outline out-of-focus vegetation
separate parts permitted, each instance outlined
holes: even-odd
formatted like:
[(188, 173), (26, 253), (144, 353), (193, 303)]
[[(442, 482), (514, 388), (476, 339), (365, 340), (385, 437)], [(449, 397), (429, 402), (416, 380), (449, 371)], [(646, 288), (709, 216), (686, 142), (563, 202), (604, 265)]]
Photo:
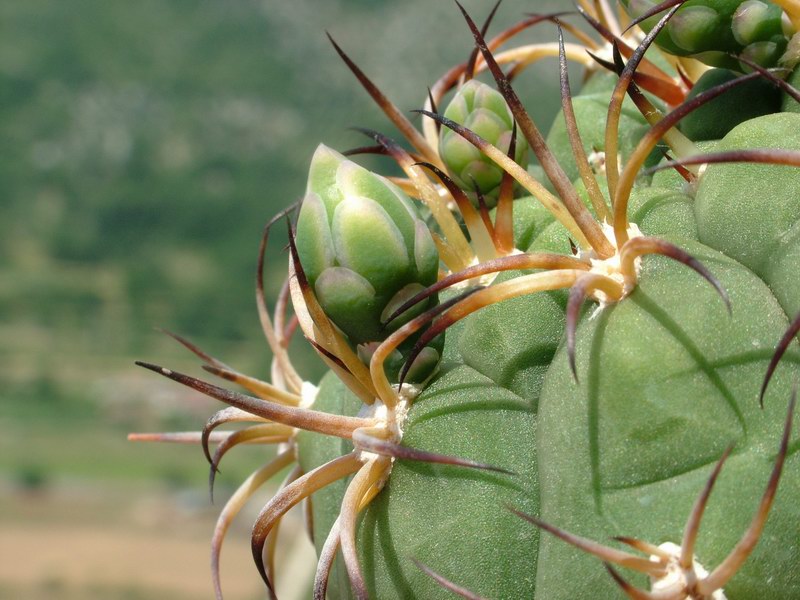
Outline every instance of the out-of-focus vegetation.
[[(133, 484), (154, 486), (169, 495), (194, 487), (201, 495), (207, 468), (198, 449), (131, 445), (123, 440), (129, 430), (197, 429), (215, 405), (133, 366), (133, 359), (147, 359), (197, 373), (196, 361), (171, 340), (153, 330), (157, 326), (179, 332), (243, 371), (266, 377), (269, 356), (258, 325), (253, 293), (256, 250), (264, 222), (303, 193), (307, 162), (319, 140), (343, 150), (364, 143), (345, 127), (358, 124), (394, 133), (330, 47), (323, 33), (327, 28), (403, 110), (420, 107), (428, 86), (446, 67), (467, 57), (472, 39), (450, 2), (211, 0), (108, 2), (100, 0), (28, 0), (0, 4), (0, 158), (0, 478), (0, 522), (32, 520), (26, 497), (58, 499), (65, 486), (85, 485), (117, 507), (138, 497)], [(539, 93), (533, 108), (545, 124), (558, 103), (556, 92), (542, 94), (542, 78), (552, 90), (558, 81), (554, 60), (522, 77), (521, 89)], [(224, 466), (219, 483), (230, 488), (261, 462), (260, 453), (249, 447)], [(142, 597), (136, 587), (112, 593), (102, 584), (97, 595), (45, 581), (25, 597), (52, 597), (47, 586), (56, 586), (59, 597)], [(269, 249), (274, 266), (268, 292), (273, 296), (281, 283), (285, 234), (279, 226)], [(517, 19), (526, 11), (548, 9), (556, 5), (508, 0), (498, 17), (496, 29)], [(132, 524), (113, 512), (92, 511), (119, 532)], [(321, 367), (298, 347), (302, 371), (314, 379)], [(482, 19), (491, 3), (477, 0), (465, 3)], [(22, 593), (0, 575), (0, 589)], [(193, 565), (206, 585), (205, 562)], [(0, 532), (4, 557), (14, 550)], [(389, 167), (388, 162), (371, 158), (367, 163)], [(210, 532), (212, 509), (202, 525)]]

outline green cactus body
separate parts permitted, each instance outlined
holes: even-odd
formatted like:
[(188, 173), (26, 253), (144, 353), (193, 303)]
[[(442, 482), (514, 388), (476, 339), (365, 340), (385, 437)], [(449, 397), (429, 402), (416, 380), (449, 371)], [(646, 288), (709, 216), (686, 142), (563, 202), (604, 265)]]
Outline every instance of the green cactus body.
[[(730, 443), (737, 443), (731, 463), (716, 489), (699, 534), (696, 556), (706, 568), (713, 568), (732, 550), (751, 518), (771, 469), (775, 448), (774, 433), (786, 415), (781, 399), (789, 396), (792, 378), (787, 372), (775, 389), (771, 408), (760, 410), (755, 400), (772, 346), (787, 324), (787, 317), (765, 284), (740, 264), (699, 244), (686, 241), (681, 243), (712, 267), (730, 294), (734, 313), (730, 319), (715, 294), (690, 274), (661, 259), (653, 259), (644, 267), (639, 287), (626, 301), (579, 325), (578, 370), (580, 384), (575, 383), (562, 351), (549, 368), (539, 404), (538, 461), (553, 468), (540, 471), (542, 519), (591, 539), (606, 540), (615, 535), (627, 535), (657, 543), (680, 540), (687, 515), (712, 466)], [(798, 594), (795, 541), (800, 533), (800, 511), (790, 499), (800, 483), (796, 469), (787, 473), (764, 539), (768, 539), (725, 589), (727, 599), (788, 598)], [(593, 558), (580, 553), (550, 535), (542, 539), (536, 592), (543, 598), (580, 598), (615, 597), (616, 587)], [(769, 596), (764, 595), (765, 572), (769, 571)], [(582, 573), (582, 577), (562, 577), (566, 571)]]
[[(772, 386), (765, 413), (757, 406), (758, 389), (774, 343), (786, 327), (788, 318), (766, 285), (741, 264), (698, 243), (679, 237), (679, 243), (712, 267), (728, 291), (735, 309), (731, 319), (716, 294), (697, 276), (663, 259), (652, 259), (643, 271), (639, 287), (626, 301), (593, 319), (585, 318), (578, 330), (579, 384), (572, 379), (563, 347), (556, 353), (563, 329), (564, 294), (553, 293), (522, 298), (485, 309), (448, 338), (448, 345), (456, 343), (463, 367), (452, 363), (416, 401), (410, 413), (404, 443), (497, 464), (519, 473), (517, 478), (476, 475), (430, 466), (397, 464), (385, 492), (366, 512), (360, 531), (361, 557), (374, 598), (451, 597), (403, 557), (412, 556), (477, 593), (494, 598), (613, 598), (619, 592), (596, 559), (512, 519), (499, 506), (506, 502), (580, 535), (603, 541), (614, 535), (630, 535), (655, 542), (680, 541), (686, 517), (713, 464), (728, 444), (738, 444), (707, 513), (696, 554), (706, 567), (713, 567), (731, 550), (751, 518), (770, 471), (775, 449), (775, 432), (783, 418), (792, 378), (787, 369)], [(791, 499), (800, 489), (796, 458), (790, 460), (764, 539), (769, 539), (726, 590), (728, 600), (764, 598), (762, 582), (768, 572), (773, 597), (791, 597), (800, 589), (796, 571), (800, 510)], [(654, 228), (668, 229), (674, 207), (686, 204), (661, 192), (645, 211)], [(338, 502), (315, 502), (316, 540), (322, 539), (338, 510)], [(331, 597), (348, 597), (349, 580), (340, 572), (338, 592)], [(500, 566), (493, 547), (502, 547), (503, 558)], [(469, 514), (466, 528), (457, 515)]]
[[(510, 503), (538, 513), (537, 466), (529, 459), (535, 455), (535, 428), (531, 403), (504, 388), (465, 365), (445, 364), (435, 383), (428, 387), (406, 423), (406, 445), (507, 465), (514, 464), (520, 469), (515, 477), (500, 474), (466, 473), (461, 468), (410, 463), (396, 463), (386, 488), (370, 506), (358, 529), (362, 564), (373, 598), (447, 597), (408, 557), (433, 564), (472, 589), (491, 590), (497, 597), (511, 597), (534, 589), (534, 575), (529, 566), (535, 562), (539, 532), (531, 528), (520, 528), (518, 518), (507, 511), (497, 511), (498, 503)], [(343, 486), (314, 499), (315, 540), (321, 545), (338, 513)], [(345, 448), (332, 447), (324, 454), (316, 444), (323, 441), (301, 439), (301, 463), (306, 470), (340, 454)], [(330, 598), (349, 598), (350, 583), (341, 565), (333, 576), (329, 590)], [(357, 401), (337, 382), (330, 381), (320, 392), (327, 392), (324, 403), (348, 397), (351, 410), (357, 410)], [(498, 561), (491, 551), (478, 557), (475, 548), (491, 549), (502, 545), (515, 556), (514, 562)], [(477, 559), (471, 574), (463, 570), (464, 560)], [(473, 550), (467, 553), (457, 551), (457, 543)], [(481, 526), (465, 529), (463, 519)], [(491, 452), (481, 438), (493, 440)], [(442, 437), (442, 430), (455, 432)]]
[[(471, 129), (504, 152), (508, 153), (513, 130), (513, 121), (511, 112), (501, 94), (489, 86), (473, 78), (459, 89), (445, 110), (444, 116)], [(439, 152), (453, 179), (477, 203), (476, 195), (473, 191), (476, 185), (491, 207), (496, 201), (504, 171), (468, 142), (447, 128), (443, 128), (440, 135)], [(527, 165), (527, 143), (524, 138), (518, 136), (515, 152), (515, 162), (523, 167)]]
[[(681, 131), (694, 141), (721, 139), (738, 124), (760, 116), (779, 112), (781, 105), (781, 94), (779, 88), (764, 80), (758, 79), (746, 83), (717, 98), (686, 117), (680, 124)], [(692, 89), (688, 96), (689, 100), (712, 87), (737, 78), (737, 73), (726, 69), (711, 69), (700, 78)]]
[[(690, 56), (714, 66), (742, 69), (740, 65), (727, 55), (743, 56), (763, 66), (775, 66), (786, 50), (791, 31), (785, 25), (782, 8), (765, 0), (689, 0), (681, 8), (663, 31), (658, 36), (656, 42), (669, 53), (679, 56)], [(624, 0), (622, 4), (633, 18), (638, 17), (658, 4), (649, 0)], [(659, 15), (647, 19), (641, 26), (648, 31), (658, 21)]]
[[(800, 220), (800, 177), (785, 167), (762, 165), (721, 165), (711, 165), (703, 178), (696, 197), (696, 212), (700, 240), (722, 251), (759, 275), (772, 290), (788, 315), (795, 315), (800, 309), (800, 290), (796, 273), (800, 251), (798, 224)], [(749, 121), (734, 129), (720, 142), (719, 149), (776, 148), (791, 150), (800, 150), (800, 115), (792, 113), (778, 113)]]
[[(588, 599), (617, 597), (617, 587), (597, 559), (513, 519), (499, 506), (506, 502), (580, 536), (603, 541), (620, 534), (651, 541), (680, 543), (685, 520), (714, 463), (729, 444), (737, 444), (707, 510), (697, 543), (696, 558), (710, 570), (732, 550), (752, 516), (769, 475), (795, 367), (785, 367), (771, 386), (763, 412), (757, 405), (758, 390), (774, 345), (798, 306), (783, 303), (782, 296), (799, 298), (783, 267), (777, 288), (768, 275), (781, 261), (768, 253), (759, 259), (771, 268), (760, 272), (738, 249), (765, 249), (800, 217), (791, 210), (800, 178), (790, 168), (760, 165), (751, 184), (731, 189), (743, 166), (710, 167), (700, 181), (695, 199), (672, 177), (658, 177), (660, 187), (635, 187), (628, 212), (644, 233), (668, 238), (708, 265), (731, 296), (732, 316), (711, 287), (694, 273), (664, 258), (646, 258), (637, 289), (625, 300), (598, 313), (586, 311), (577, 330), (577, 383), (570, 372), (563, 340), (565, 292), (552, 292), (522, 297), (486, 308), (449, 331), (442, 373), (416, 400), (407, 420), (404, 443), (491, 462), (520, 474), (517, 478), (465, 474), (456, 470), (398, 463), (384, 493), (365, 512), (359, 535), (360, 557), (374, 598), (452, 597), (403, 556), (411, 556), (476, 593), (491, 598)], [(762, 544), (724, 591), (728, 600), (753, 600), (764, 597), (763, 581), (768, 578), (771, 597), (795, 597), (800, 591), (797, 573), (800, 510), (791, 499), (800, 489), (800, 465), (792, 454)], [(527, 250), (566, 250), (566, 231), (533, 199), (517, 199), (515, 234)], [(789, 131), (800, 131), (793, 115), (779, 114), (745, 122), (722, 141), (723, 147), (758, 146), (769, 140), (783, 148), (799, 147)], [(769, 232), (740, 224), (766, 209), (752, 200), (755, 179), (770, 181), (760, 197), (781, 198), (770, 212), (780, 220)], [(338, 512), (338, 502), (315, 503), (318, 545)], [(348, 597), (349, 581), (340, 569), (331, 597)], [(307, 469), (324, 459), (305, 452), (301, 456)], [(705, 215), (724, 215), (711, 234)], [(647, 578), (633, 576), (630, 581), (647, 589)], [(495, 548), (502, 548), (502, 569)], [(518, 275), (502, 274), (498, 282)], [(580, 125), (590, 131), (590, 118)]]
[[(305, 199), (297, 221), (291, 294), (300, 325), (333, 369), (316, 388), (294, 383), (293, 408), (277, 410), (268, 398), (251, 410), (290, 428), (283, 441), (296, 454), (303, 484), (344, 458), (346, 469), (312, 490), (313, 538), (325, 568), (318, 572), (330, 598), (452, 598), (452, 593), (425, 568), (481, 597), (581, 600), (622, 597), (625, 583), (616, 571), (606, 572), (602, 560), (626, 567), (624, 581), (661, 594), (628, 596), (664, 600), (753, 600), (800, 597), (800, 448), (797, 433), (778, 451), (793, 383), (800, 374), (800, 354), (794, 346), (776, 371), (759, 407), (759, 394), (776, 345), (800, 307), (800, 168), (800, 114), (778, 111), (779, 95), (769, 83), (768, 108), (738, 107), (758, 85), (706, 106), (683, 124), (709, 140), (696, 145), (675, 131), (659, 136), (677, 153), (728, 153), (772, 149), (796, 151), (791, 159), (760, 154), (761, 164), (709, 164), (697, 169), (692, 161), (655, 175), (628, 176), (655, 156), (647, 136), (656, 108), (643, 94), (620, 106), (617, 141), (623, 171), (614, 177), (597, 167), (595, 191), (589, 162), (572, 152), (578, 130), (587, 155), (614, 147), (605, 125), (616, 99), (607, 75), (595, 75), (573, 100), (575, 124), (559, 114), (547, 137), (548, 150), (561, 166), (557, 173), (541, 151), (538, 164), (564, 194), (553, 208), (544, 184), (532, 183), (506, 154), (515, 104), (473, 80), (459, 90), (446, 115), (474, 130), (495, 148), (444, 127), (438, 140), (442, 158), (459, 186), (471, 191), (473, 178), (490, 197), (506, 169), (535, 195), (513, 199), (503, 192), (494, 211), (464, 215), (464, 254), (481, 222), (496, 253), (487, 272), (463, 271), (458, 286), (437, 288), (391, 323), (388, 318), (408, 299), (441, 279), (439, 255), (457, 254), (440, 228), (436, 241), (401, 188), (321, 145), (312, 159)], [(722, 51), (745, 53), (752, 45), (776, 38), (775, 7), (750, 0), (689, 0), (663, 35), (662, 46), (682, 55)], [(276, 510), (296, 498), (300, 484), (292, 484), (262, 511), (253, 533), (256, 565), (264, 565), (263, 548)], [(434, 340), (422, 352), (416, 388), (389, 384), (427, 334)], [(765, 529), (747, 534), (759, 544), (731, 568), (727, 559), (752, 521)], [(410, 154), (384, 144), (414, 185), (419, 179)], [(704, 514), (694, 546), (684, 538), (688, 516)], [(448, 192), (425, 179), (416, 190), (425, 202)], [(242, 399), (190, 382), (194, 387), (239, 407)], [(699, 83), (696, 93), (731, 75), (717, 71)], [(514, 252), (501, 253), (503, 231), (513, 230)], [(478, 253), (453, 262), (479, 269)], [(697, 500), (719, 474), (715, 490), (705, 504)], [(533, 141), (530, 127), (516, 107), (513, 116)], [(647, 10), (640, 0), (627, 3), (633, 15)], [(774, 503), (762, 511), (758, 504), (777, 489)], [(539, 258), (556, 266), (511, 261)], [(163, 369), (162, 374), (185, 383), (186, 377)], [(676, 90), (673, 79), (651, 88)], [(342, 550), (333, 563), (326, 562), (338, 543)], [(632, 560), (626, 543), (645, 554)], [(708, 571), (721, 582), (709, 591)], [(326, 313), (313, 315), (313, 299)], [(731, 448), (725, 469), (716, 466)]]
[[(609, 100), (611, 95), (611, 90), (587, 94), (581, 94), (573, 99), (574, 108), (582, 136), (584, 148), (591, 160), (594, 156), (601, 164), (598, 170), (602, 170), (603, 157), (605, 152), (604, 125), (607, 117)], [(630, 101), (626, 100), (623, 106), (620, 128), (619, 152), (622, 158), (626, 159), (648, 128), (645, 119)], [(547, 143), (570, 178), (574, 180), (578, 178), (578, 170), (573, 157), (562, 114), (558, 114), (547, 136)]]

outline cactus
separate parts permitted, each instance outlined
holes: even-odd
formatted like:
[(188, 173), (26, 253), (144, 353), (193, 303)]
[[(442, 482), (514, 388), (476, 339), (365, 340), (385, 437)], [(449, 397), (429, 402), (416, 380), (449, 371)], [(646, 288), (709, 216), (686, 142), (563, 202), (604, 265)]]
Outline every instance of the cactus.
[(669, 1), (657, 4), (647, 0), (624, 0), (623, 4), (634, 21), (648, 31), (657, 20), (658, 12), (669, 6), (680, 5), (680, 9), (656, 40), (661, 48), (677, 56), (695, 58), (713, 66), (743, 69), (747, 63), (740, 63), (737, 59), (754, 62), (762, 66), (774, 66), (782, 62), (790, 40), (798, 31), (798, 9), (791, 1), (773, 2), (766, 0), (697, 0)]
[[(531, 16), (492, 39), (461, 9), (477, 49), (464, 64), (448, 72), (429, 91), (420, 132), (334, 41), (334, 46), (357, 78), (412, 146), (410, 150), (376, 132), (366, 132), (378, 145), (364, 149), (389, 156), (404, 174), (389, 181), (322, 145), (312, 159), (306, 196), (290, 235), (290, 263), (283, 291), (270, 317), (263, 295), (263, 254), (271, 221), (262, 240), (257, 295), (263, 329), (274, 354), (271, 383), (246, 377), (177, 337), (207, 364), (205, 369), (254, 393), (253, 398), (153, 364), (143, 366), (228, 403), (197, 436), (215, 470), (223, 455), (239, 442), (281, 443), (280, 452), (230, 498), (214, 531), (212, 562), (217, 597), (222, 597), (217, 561), (228, 525), (257, 485), (293, 463), (295, 468), (253, 525), (254, 563), (274, 598), (276, 529), (288, 509), (310, 498), (310, 532), (319, 552), (314, 598), (569, 598), (755, 599), (800, 597), (800, 527), (798, 441), (792, 433), (799, 356), (792, 341), (800, 330), (797, 227), (800, 220), (800, 124), (798, 89), (755, 63), (750, 74), (695, 80), (696, 67), (673, 71), (651, 45), (672, 26), (683, 26), (678, 5), (656, 18), (643, 39), (604, 3), (581, 3), (581, 12), (603, 41), (548, 16)], [(510, 82), (524, 67), (546, 55), (559, 58), (562, 111), (546, 136), (532, 120)], [(287, 313), (290, 298), (299, 327), (331, 370), (317, 386), (301, 380), (288, 357)], [(495, 168), (496, 208), (470, 202), (464, 172), (486, 167)], [(698, 144), (679, 130), (705, 111), (720, 112), (720, 138)], [(519, 30), (558, 23), (558, 43), (501, 50)], [(728, 99), (757, 84), (775, 97), (756, 112)], [(572, 59), (588, 68), (584, 91), (573, 96), (566, 65)], [(504, 116), (499, 121), (467, 115), (479, 94)], [(467, 80), (443, 115), (435, 108), (459, 80)], [(498, 93), (488, 93), (470, 77), (490, 72)], [(538, 169), (525, 170), (517, 152), (527, 143)], [(255, 422), (228, 435), (212, 431), (222, 423)], [(694, 5), (734, 14), (731, 3), (688, 3)], [(453, 142), (469, 160), (452, 167)], [(426, 227), (416, 214), (422, 204), (432, 217)], [(577, 37), (579, 43), (565, 43), (562, 28)], [(173, 433), (133, 439), (177, 439)], [(419, 357), (428, 368), (414, 376)], [(207, 444), (220, 440), (213, 458)], [(515, 199), (514, 186), (530, 194)], [(612, 57), (600, 56), (607, 40)], [(479, 196), (495, 193), (478, 185)]]
[[(459, 88), (444, 112), (444, 116), (475, 132), (504, 152), (508, 153), (512, 136), (513, 120), (511, 113), (501, 94), (489, 86), (473, 78), (460, 88)], [(442, 158), (452, 178), (462, 189), (469, 190), (477, 187), (485, 198), (493, 200), (490, 205), (495, 204), (504, 171), (466, 140), (448, 128), (442, 128), (440, 137), (439, 146)], [(523, 167), (527, 167), (527, 143), (523, 138), (516, 146), (514, 157), (515, 162)]]
[[(706, 104), (686, 117), (680, 125), (681, 131), (694, 141), (716, 140), (721, 139), (737, 125), (763, 115), (779, 112), (782, 99), (780, 89), (763, 79), (756, 79), (746, 83)], [(737, 73), (726, 69), (710, 69), (696, 82), (687, 98), (691, 99), (704, 91), (727, 81), (732, 81), (737, 77)]]
[[(321, 145), (316, 151), (311, 162), (307, 192), (297, 219), (297, 251), (305, 274), (323, 310), (365, 358), (386, 335), (426, 309), (429, 302), (421, 303), (390, 321), (388, 317), (407, 300), (435, 282), (438, 274), (439, 257), (429, 230), (406, 195), (389, 181), (364, 169), (333, 150)], [(412, 380), (425, 379), (438, 364), (441, 346), (425, 348), (413, 367)], [(404, 362), (401, 354), (396, 362)]]

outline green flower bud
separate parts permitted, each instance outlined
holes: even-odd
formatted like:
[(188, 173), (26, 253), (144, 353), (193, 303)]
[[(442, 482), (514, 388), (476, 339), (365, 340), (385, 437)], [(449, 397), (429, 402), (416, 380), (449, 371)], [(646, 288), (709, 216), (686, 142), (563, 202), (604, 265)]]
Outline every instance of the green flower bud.
[(769, 40), (772, 36), (782, 33), (781, 16), (781, 10), (777, 6), (758, 0), (747, 0), (741, 3), (732, 17), (732, 30), (734, 37), (738, 43), (744, 46), (760, 41)]
[[(512, 114), (501, 94), (489, 86), (473, 79), (469, 81), (459, 89), (444, 112), (444, 116), (470, 129), (504, 152), (508, 152), (513, 128), (513, 119)], [(503, 170), (470, 143), (451, 130), (443, 127), (440, 136), (439, 152), (453, 180), (475, 200), (476, 196), (473, 191), (476, 185), (491, 206), (496, 200), (503, 175)], [(515, 161), (523, 167), (527, 167), (527, 143), (520, 134), (516, 139)]]
[[(377, 344), (396, 328), (436, 303), (436, 298), (420, 303), (389, 323), (388, 319), (402, 303), (436, 281), (439, 267), (438, 252), (429, 231), (409, 198), (390, 181), (365, 169), (324, 145), (319, 145), (312, 159), (306, 194), (297, 222), (296, 244), (303, 269), (322, 307), (331, 320), (346, 336), (366, 362)], [(429, 368), (424, 374), (415, 361), (415, 371), (427, 376), (438, 362), (438, 358), (431, 364), (431, 351), (439, 357), (439, 350), (432, 348), (421, 357)]]
[[(784, 28), (782, 8), (766, 0), (689, 0), (677, 12), (656, 39), (656, 43), (669, 53), (680, 56), (690, 56), (713, 66), (742, 70), (748, 70), (728, 55), (743, 56), (766, 67), (775, 66), (787, 48), (788, 36)], [(638, 17), (657, 4), (652, 0), (621, 0), (631, 17)], [(663, 15), (662, 13), (644, 21), (641, 25), (648, 32)]]

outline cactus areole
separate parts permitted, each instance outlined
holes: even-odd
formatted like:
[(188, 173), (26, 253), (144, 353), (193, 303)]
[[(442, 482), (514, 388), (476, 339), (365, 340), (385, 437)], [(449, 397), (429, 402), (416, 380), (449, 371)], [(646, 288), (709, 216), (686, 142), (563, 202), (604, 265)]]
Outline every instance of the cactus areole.
[[(218, 599), (224, 595), (218, 560), (228, 527), (258, 486), (288, 469), (288, 475), (253, 524), (252, 556), (270, 597), (276, 597), (277, 528), (287, 511), (303, 503), (317, 554), (314, 598), (476, 598), (714, 600), (800, 599), (800, 445), (794, 408), (800, 359), (794, 339), (800, 328), (800, 93), (796, 87), (800, 10), (793, 0), (624, 1), (628, 14), (615, 12), (609, 1), (580, 2), (576, 15), (532, 15), (489, 37), (493, 12), (481, 27), (458, 5), (475, 50), (422, 95), (419, 129), (331, 38), (336, 51), (406, 142), (363, 129), (374, 143), (343, 154), (321, 144), (312, 157), (304, 200), (266, 225), (255, 286), (261, 324), (274, 356), (268, 381), (241, 374), (173, 333), (215, 375), (244, 389), (238, 392), (146, 362), (140, 365), (227, 403), (197, 434), (132, 434), (131, 439), (199, 442), (211, 464), (211, 482), (223, 456), (241, 442), (274, 445), (278, 450), (226, 501), (212, 537), (212, 575)], [(561, 112), (547, 132), (533, 122), (513, 84), (531, 63), (550, 59), (561, 91)], [(284, 285), (271, 313), (263, 295), (266, 240), (272, 225), (287, 221), (290, 250)], [(289, 358), (289, 339), (299, 329), (331, 371), (318, 382), (303, 381)], [(373, 173), (354, 162), (360, 152), (378, 153), (397, 166), (394, 177)], [(555, 42), (513, 46), (518, 34), (531, 27), (550, 28)], [(569, 82), (570, 60), (586, 70), (581, 88)]]

